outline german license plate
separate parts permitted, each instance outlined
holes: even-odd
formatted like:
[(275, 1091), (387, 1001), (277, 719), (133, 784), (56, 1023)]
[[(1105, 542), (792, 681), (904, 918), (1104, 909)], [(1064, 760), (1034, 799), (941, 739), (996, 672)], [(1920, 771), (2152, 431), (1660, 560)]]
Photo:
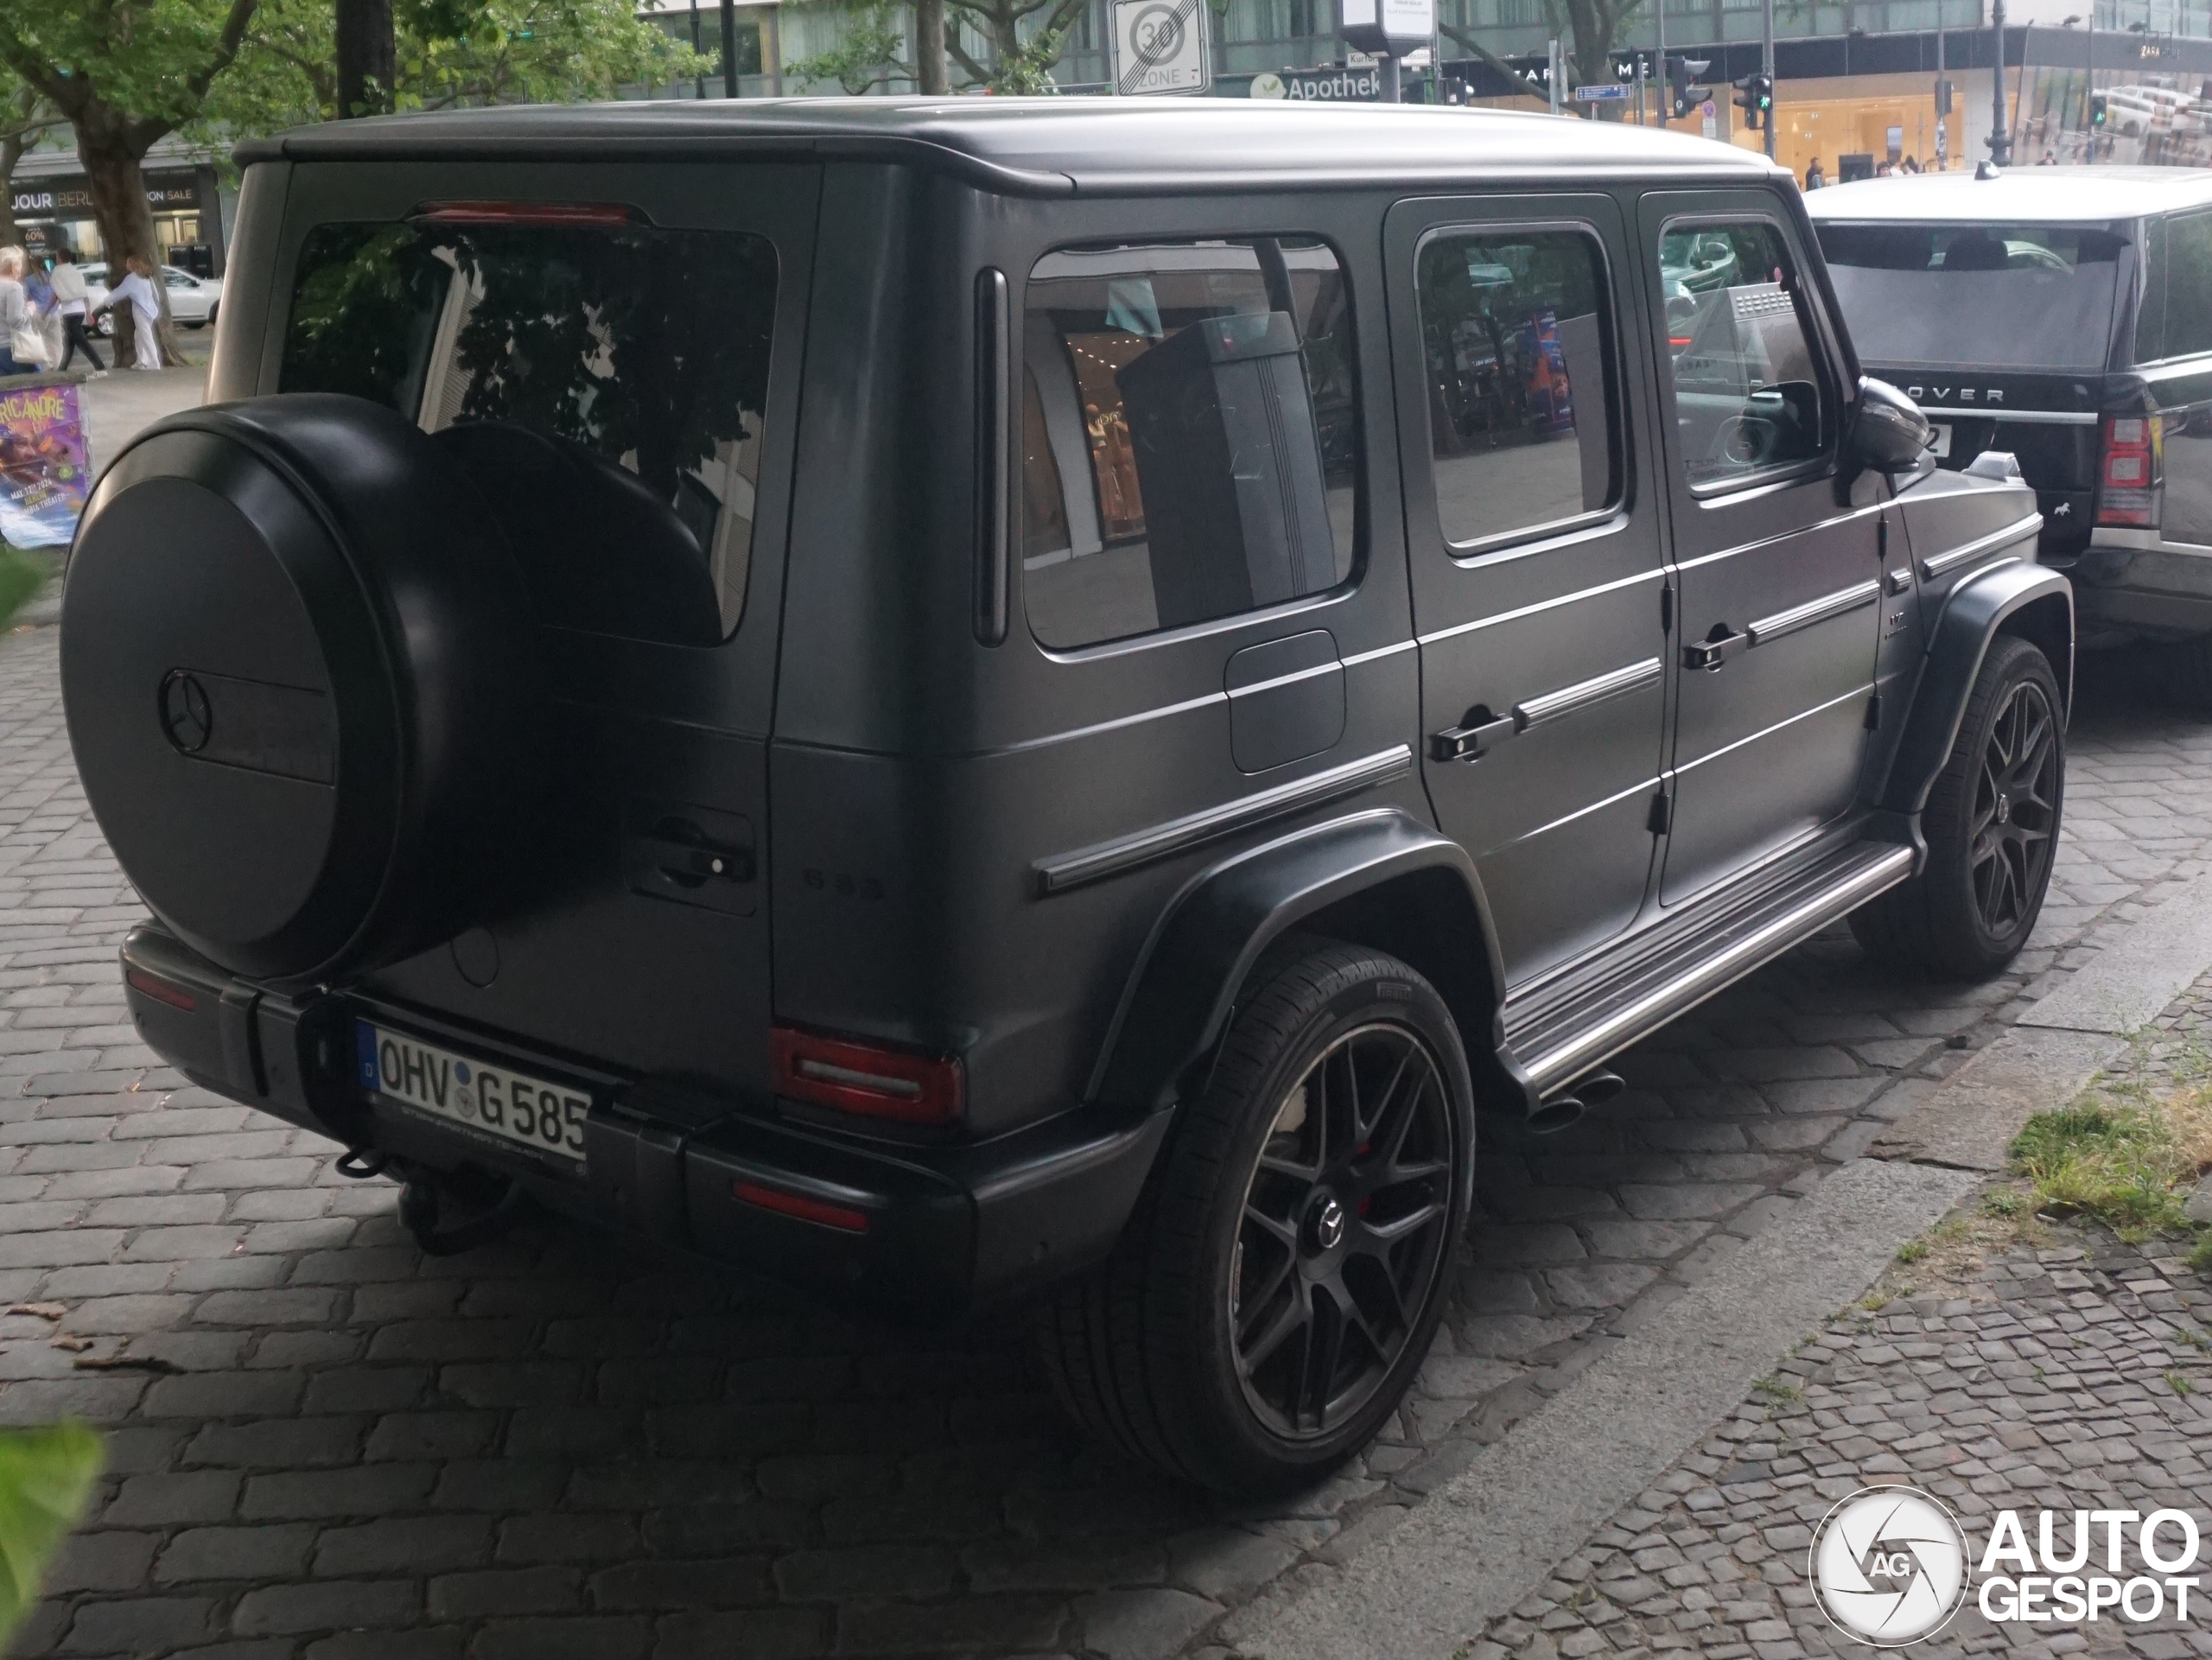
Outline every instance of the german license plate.
[(357, 1075), (367, 1091), (467, 1129), (582, 1165), (585, 1154), (583, 1123), (591, 1105), (587, 1094), (461, 1055), (365, 1021), (357, 1020)]
[(1950, 454), (1952, 437), (1952, 426), (1948, 423), (1931, 423), (1933, 440), (1929, 453), (1939, 459), (1947, 458)]

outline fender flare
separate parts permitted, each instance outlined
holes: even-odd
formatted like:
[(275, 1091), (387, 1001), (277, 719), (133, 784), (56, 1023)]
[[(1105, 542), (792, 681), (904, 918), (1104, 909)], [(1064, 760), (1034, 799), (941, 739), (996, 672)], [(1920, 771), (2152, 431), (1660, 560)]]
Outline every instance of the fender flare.
[(1179, 1084), (1220, 1042), (1249, 969), (1269, 944), (1298, 924), (1389, 883), (1421, 877), (1436, 886), (1425, 898), (1467, 906), (1459, 920), (1477, 934), (1464, 944), (1480, 955), (1475, 964), (1459, 948), (1461, 985), (1438, 987), (1467, 1036), (1468, 1062), (1479, 1084), (1510, 1084), (1534, 1110), (1535, 1094), (1504, 1048), (1498, 1014), (1504, 976), (1491, 912), (1466, 850), (1400, 809), (1381, 809), (1333, 820), (1249, 849), (1200, 871), (1162, 912), (1131, 971), (1087, 1092), (1090, 1101), (1130, 1111), (1157, 1112), (1174, 1106)]
[(1882, 810), (1916, 817), (1951, 754), (1969, 697), (1992, 642), (2000, 633), (2025, 631), (2006, 626), (2038, 607), (2056, 616), (2063, 609), (2063, 661), (2053, 661), (2062, 690), (2062, 722), (2070, 711), (2075, 627), (2071, 585), (2063, 574), (2017, 557), (1988, 567), (1958, 583), (1950, 593), (1933, 631), (1921, 676), (1879, 800)]

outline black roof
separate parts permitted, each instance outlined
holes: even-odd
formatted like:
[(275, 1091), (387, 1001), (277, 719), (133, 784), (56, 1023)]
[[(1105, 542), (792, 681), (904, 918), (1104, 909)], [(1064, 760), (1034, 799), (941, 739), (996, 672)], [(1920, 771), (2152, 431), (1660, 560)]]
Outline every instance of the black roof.
[(1126, 193), (1506, 179), (1694, 177), (1741, 181), (1787, 175), (1755, 153), (1727, 144), (1631, 125), (1505, 111), (1414, 105), (1306, 105), (1273, 100), (1079, 98), (876, 98), (632, 101), (582, 105), (527, 105), (412, 114), (325, 124), (238, 146), (238, 160), (702, 159), (743, 155), (874, 157), (939, 168), (1009, 194)]
[(1814, 219), (1872, 223), (2101, 224), (2212, 203), (2212, 171), (2190, 168), (2122, 165), (2014, 166), (1982, 179), (1969, 170), (1884, 177), (1833, 187), (1808, 194), (1807, 209)]

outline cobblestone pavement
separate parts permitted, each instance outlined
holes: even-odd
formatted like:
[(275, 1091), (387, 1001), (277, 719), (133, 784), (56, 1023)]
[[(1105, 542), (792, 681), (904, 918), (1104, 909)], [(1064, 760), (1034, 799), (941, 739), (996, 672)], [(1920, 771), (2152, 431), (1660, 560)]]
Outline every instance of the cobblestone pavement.
[(2045, 919), (2013, 975), (1982, 988), (1904, 987), (1875, 974), (1840, 930), (1775, 964), (1627, 1059), (1630, 1092), (1570, 1131), (1542, 1140), (1486, 1129), (1478, 1222), (1435, 1353), (1402, 1418), (1360, 1463), (1296, 1504), (1228, 1510), (1157, 1482), (1071, 1433), (1037, 1383), (1013, 1324), (921, 1337), (852, 1325), (730, 1275), (627, 1251), (550, 1222), (461, 1259), (425, 1260), (396, 1225), (391, 1186), (338, 1179), (328, 1144), (185, 1086), (134, 1040), (116, 979), (114, 942), (139, 912), (86, 813), (62, 735), (51, 628), (0, 638), (0, 1303), (60, 1303), (60, 1318), (0, 1317), (0, 1419), (31, 1421), (72, 1411), (112, 1428), (111, 1473), (18, 1649), (78, 1656), (202, 1652), (236, 1660), (741, 1654), (1166, 1654), (1214, 1641), (1224, 1612), (1305, 1564), (1341, 1557), (1819, 1181), (2133, 915), (2145, 885), (2198, 872), (2212, 843), (2212, 726), (2135, 701), (2091, 668), (2076, 728), (2067, 841)]
[[(2031, 1547), (2038, 1542), (2037, 1511), (2059, 1511), (2055, 1542), (2069, 1554), (2073, 1510), (2184, 1510), (2212, 1540), (2212, 1279), (2163, 1254), (2174, 1242), (2133, 1248), (2093, 1227), (2033, 1230), (2050, 1242), (2015, 1248), (1942, 1294), (1912, 1295), (1916, 1266), (1895, 1266), (1862, 1307), (1827, 1323), (1698, 1448), (1558, 1568), (1541, 1591), (1480, 1634), (1466, 1660), (1576, 1660), (1676, 1651), (1704, 1660), (1801, 1660), (1799, 1657), (1866, 1652), (1834, 1629), (1814, 1600), (1806, 1564), (1815, 1527), (1835, 1502), (1867, 1485), (1906, 1482), (1941, 1498), (1963, 1522), (1973, 1551), (1985, 1547), (1997, 1511), (2019, 1511)], [(2163, 1617), (2137, 1625), (2112, 1613), (2077, 1628), (1989, 1621), (1972, 1602), (1938, 1637), (1913, 1650), (1930, 1660), (2000, 1651), (2130, 1653), (2146, 1660), (2212, 1655), (2212, 1599), (2193, 1595), (2187, 1620), (2166, 1600)], [(2156, 1091), (2202, 1083), (2212, 1028), (2212, 976), (2206, 976), (2143, 1035), (2135, 1064), (2107, 1081)], [(2159, 1536), (2163, 1552), (2180, 1549), (2171, 1526)]]

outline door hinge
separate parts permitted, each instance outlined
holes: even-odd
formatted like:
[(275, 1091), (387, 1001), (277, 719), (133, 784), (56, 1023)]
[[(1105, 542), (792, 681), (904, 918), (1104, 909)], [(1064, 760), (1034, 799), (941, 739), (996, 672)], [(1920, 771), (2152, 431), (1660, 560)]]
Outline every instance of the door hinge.
[(1653, 797), (1649, 805), (1647, 823), (1649, 830), (1655, 835), (1665, 835), (1670, 833), (1672, 818), (1672, 797), (1662, 790)]
[(1866, 730), (1878, 730), (1880, 727), (1882, 703), (1881, 695), (1878, 692), (1870, 696), (1865, 715), (1864, 726)]
[(1674, 589), (1669, 582), (1662, 585), (1660, 594), (1662, 633), (1671, 633), (1674, 624)]
[(1878, 518), (1878, 558), (1886, 565), (1889, 538), (1889, 522), (1885, 514)]

